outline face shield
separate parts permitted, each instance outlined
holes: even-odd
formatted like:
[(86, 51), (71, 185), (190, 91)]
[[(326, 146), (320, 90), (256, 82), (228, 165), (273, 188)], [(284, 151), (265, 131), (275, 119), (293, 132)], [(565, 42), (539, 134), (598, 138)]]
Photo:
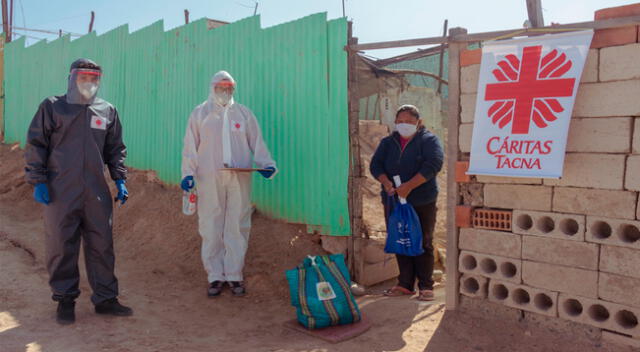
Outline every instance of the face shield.
[(102, 74), (101, 70), (81, 68), (73, 68), (70, 73), (67, 94), (69, 102), (73, 104), (92, 104), (96, 97), (100, 84)]
[(235, 85), (232, 81), (224, 80), (219, 82), (212, 87), (212, 94), (216, 102), (221, 105), (226, 106), (232, 100), (235, 87)]
[(233, 105), (233, 95), (235, 90), (236, 84), (235, 80), (228, 72), (224, 71), (219, 71), (211, 79), (210, 87), (209, 102), (224, 106)]

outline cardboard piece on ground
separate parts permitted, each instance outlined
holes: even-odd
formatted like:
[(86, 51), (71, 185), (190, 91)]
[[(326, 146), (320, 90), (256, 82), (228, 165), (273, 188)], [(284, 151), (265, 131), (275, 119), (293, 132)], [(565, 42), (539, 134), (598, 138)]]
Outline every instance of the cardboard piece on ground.
[(359, 322), (352, 324), (335, 326), (319, 329), (308, 330), (295, 319), (288, 321), (283, 324), (286, 328), (307, 334), (314, 337), (324, 340), (331, 343), (337, 343), (345, 341), (360, 335), (366, 332), (371, 327), (371, 323), (362, 314), (362, 318)]
[(222, 168), (219, 170), (225, 171), (244, 172), (263, 171), (269, 171), (271, 170), (256, 168)]

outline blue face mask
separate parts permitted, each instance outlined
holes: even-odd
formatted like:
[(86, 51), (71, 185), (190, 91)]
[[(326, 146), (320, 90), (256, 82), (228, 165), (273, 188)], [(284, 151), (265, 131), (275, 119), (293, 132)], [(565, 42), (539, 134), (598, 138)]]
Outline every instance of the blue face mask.
[(395, 125), (396, 129), (401, 136), (407, 138), (412, 136), (416, 133), (417, 129), (417, 125), (408, 123), (399, 123)]

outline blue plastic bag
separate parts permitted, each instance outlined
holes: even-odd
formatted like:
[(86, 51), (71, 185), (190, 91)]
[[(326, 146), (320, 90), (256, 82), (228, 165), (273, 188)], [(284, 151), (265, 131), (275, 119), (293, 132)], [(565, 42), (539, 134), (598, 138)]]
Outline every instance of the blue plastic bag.
[(401, 203), (397, 201), (395, 197), (391, 196), (388, 199), (388, 206), (392, 207), (387, 223), (387, 237), (384, 252), (410, 256), (417, 256), (424, 253), (423, 242), (423, 235), (420, 221), (418, 216), (413, 207), (408, 203)]
[(350, 289), (351, 279), (342, 254), (326, 256), (310, 256), (304, 260), (302, 264), (295, 268), (286, 272), (291, 298), (291, 303), (296, 309), (298, 321), (308, 329), (314, 329), (337, 325), (349, 324), (361, 321), (361, 314), (356, 301)]

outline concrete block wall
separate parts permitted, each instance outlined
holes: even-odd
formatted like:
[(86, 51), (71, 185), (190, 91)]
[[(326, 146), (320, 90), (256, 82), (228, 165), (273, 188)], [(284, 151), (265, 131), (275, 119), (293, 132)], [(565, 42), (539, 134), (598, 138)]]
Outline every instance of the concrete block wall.
[[(596, 31), (586, 62), (575, 104), (569, 132), (563, 177), (558, 180), (548, 179), (475, 176), (465, 183), (466, 188), (476, 185), (482, 192), (482, 208), (512, 211), (512, 231), (496, 231), (474, 228), (460, 228), (458, 238), (458, 269), (460, 273), (460, 294), (487, 302), (559, 319), (569, 320), (605, 330), (607, 339), (640, 346), (640, 192), (640, 64), (640, 45), (637, 26)], [(460, 73), (459, 160), (469, 160), (481, 54), (481, 49), (461, 55)], [(606, 19), (640, 14), (640, 4), (596, 11), (596, 19)], [(459, 204), (478, 208), (460, 195)]]

